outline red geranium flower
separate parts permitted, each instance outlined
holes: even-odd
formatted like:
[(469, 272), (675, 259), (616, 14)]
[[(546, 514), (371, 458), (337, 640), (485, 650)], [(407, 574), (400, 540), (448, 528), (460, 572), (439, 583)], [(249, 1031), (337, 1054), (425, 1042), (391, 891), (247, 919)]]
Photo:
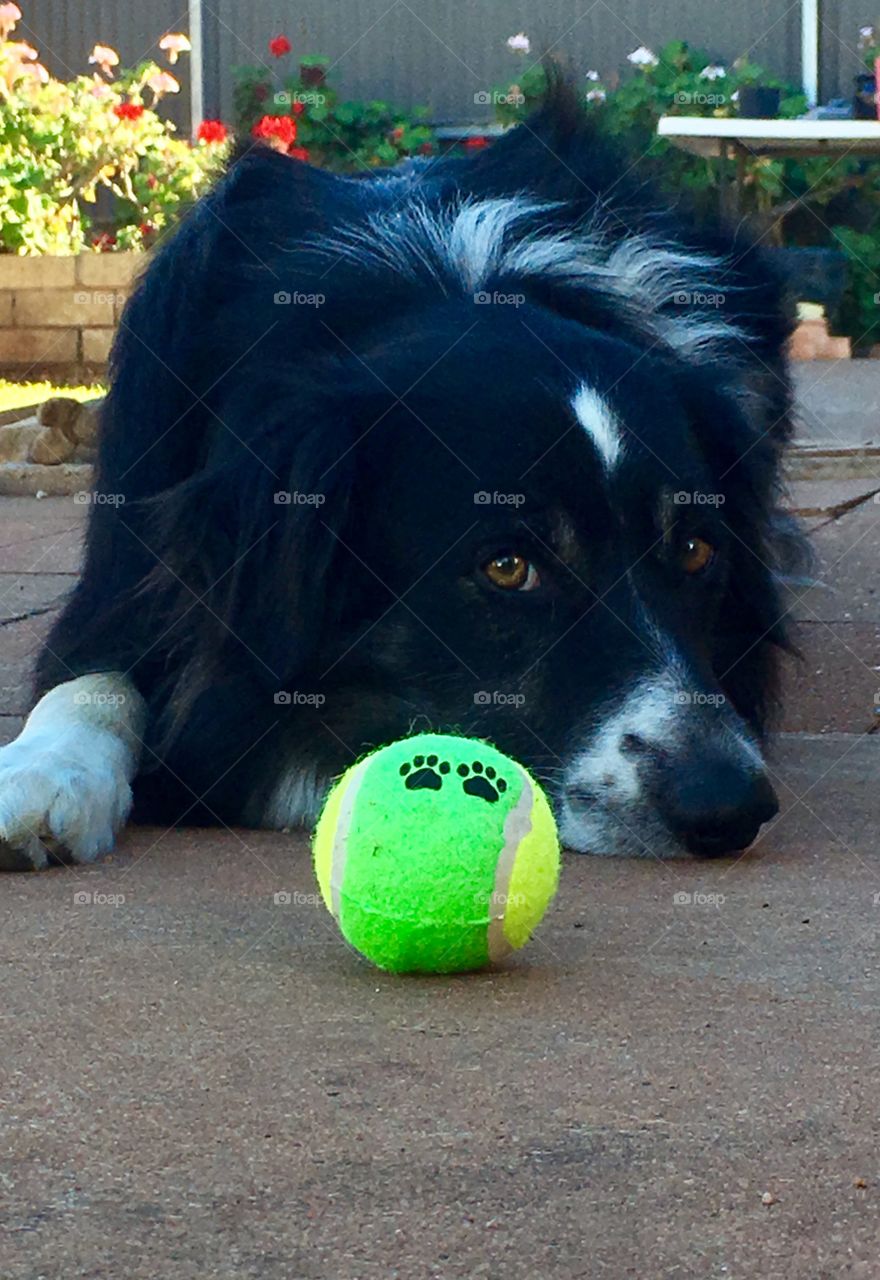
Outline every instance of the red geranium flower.
[(309, 157), (309, 151), (304, 147), (291, 147), (288, 151), (288, 155), (291, 157), (304, 162), (308, 161)]
[(292, 44), (285, 35), (279, 35), (270, 40), (269, 45), (269, 50), (274, 57), (279, 58), (289, 53), (292, 49)]
[(124, 102), (114, 106), (113, 111), (114, 115), (121, 120), (137, 121), (143, 115), (144, 109), (143, 105), (131, 102)]
[(404, 127), (396, 127), (391, 132), (391, 136), (392, 140), (397, 142), (401, 141), (404, 135)]
[(294, 115), (298, 116), (304, 112), (306, 104), (302, 101), (298, 100), (292, 104), (291, 109)]
[(419, 154), (426, 155), (432, 155), (434, 148), (432, 142), (425, 142), (419, 146), (418, 150)]
[(93, 238), (92, 243), (94, 248), (101, 252), (107, 251), (116, 246), (117, 240), (115, 235), (107, 232), (103, 232)]
[(264, 139), (277, 149), (287, 152), (296, 140), (297, 127), (293, 118), (288, 116), (273, 116), (265, 115), (253, 127), (251, 132), (254, 137)]
[(467, 138), (464, 142), (463, 145), (466, 150), (476, 150), (481, 149), (489, 145), (489, 139), (484, 136), (475, 136)]
[(139, 230), (142, 236), (146, 237), (154, 233), (156, 229), (153, 224), (146, 222), (139, 225)]
[(210, 144), (215, 143), (219, 144), (226, 141), (228, 134), (227, 128), (223, 122), (219, 120), (203, 120), (200, 124), (197, 133), (198, 140)]

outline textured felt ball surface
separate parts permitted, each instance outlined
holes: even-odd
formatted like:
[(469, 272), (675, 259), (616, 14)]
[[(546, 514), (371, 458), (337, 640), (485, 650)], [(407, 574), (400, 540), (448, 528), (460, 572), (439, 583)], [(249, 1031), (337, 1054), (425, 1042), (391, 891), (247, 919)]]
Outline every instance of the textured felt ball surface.
[(544, 792), (522, 766), (483, 741), (449, 735), (427, 734), (401, 740), (370, 754), (349, 769), (329, 794), (314, 836), (315, 870), (324, 902), (336, 918), (347, 941), (379, 967), (398, 972), (451, 972), (478, 969), (525, 944), (557, 890), (560, 851), (554, 819)]

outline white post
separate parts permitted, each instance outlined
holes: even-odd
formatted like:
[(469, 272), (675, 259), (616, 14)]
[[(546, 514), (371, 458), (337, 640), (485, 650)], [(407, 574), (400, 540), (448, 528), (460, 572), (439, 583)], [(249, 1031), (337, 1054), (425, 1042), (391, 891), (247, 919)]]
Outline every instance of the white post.
[(204, 116), (204, 77), (202, 7), (202, 0), (189, 0), (188, 6), (189, 16), (189, 37), (191, 45), (191, 134), (194, 139)]
[(809, 107), (817, 106), (819, 93), (819, 0), (802, 0), (801, 11), (801, 37), (802, 83)]

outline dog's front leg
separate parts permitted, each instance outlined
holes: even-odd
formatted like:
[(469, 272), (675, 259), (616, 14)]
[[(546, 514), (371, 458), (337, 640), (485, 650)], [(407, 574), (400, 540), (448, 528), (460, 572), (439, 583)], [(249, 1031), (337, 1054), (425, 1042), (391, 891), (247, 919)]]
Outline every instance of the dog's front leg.
[(115, 835), (128, 816), (132, 800), (131, 783), (138, 766), (146, 717), (145, 702), (126, 675), (112, 672), (78, 677), (53, 688), (36, 704), (18, 738), (0, 750), (0, 870), (38, 869), (46, 866), (53, 852), (78, 862), (88, 862), (111, 849)]

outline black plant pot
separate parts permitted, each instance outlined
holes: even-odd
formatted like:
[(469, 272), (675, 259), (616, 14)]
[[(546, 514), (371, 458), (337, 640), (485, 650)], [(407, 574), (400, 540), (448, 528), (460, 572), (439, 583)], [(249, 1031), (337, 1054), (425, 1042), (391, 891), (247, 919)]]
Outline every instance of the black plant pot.
[(854, 119), (871, 120), (877, 120), (876, 88), (875, 77), (872, 73), (867, 72), (857, 75), (854, 79), (855, 91), (853, 99), (853, 115)]
[(779, 88), (763, 86), (745, 86), (739, 89), (738, 107), (740, 116), (749, 118), (768, 119), (774, 119), (778, 117), (781, 98), (781, 92)]

